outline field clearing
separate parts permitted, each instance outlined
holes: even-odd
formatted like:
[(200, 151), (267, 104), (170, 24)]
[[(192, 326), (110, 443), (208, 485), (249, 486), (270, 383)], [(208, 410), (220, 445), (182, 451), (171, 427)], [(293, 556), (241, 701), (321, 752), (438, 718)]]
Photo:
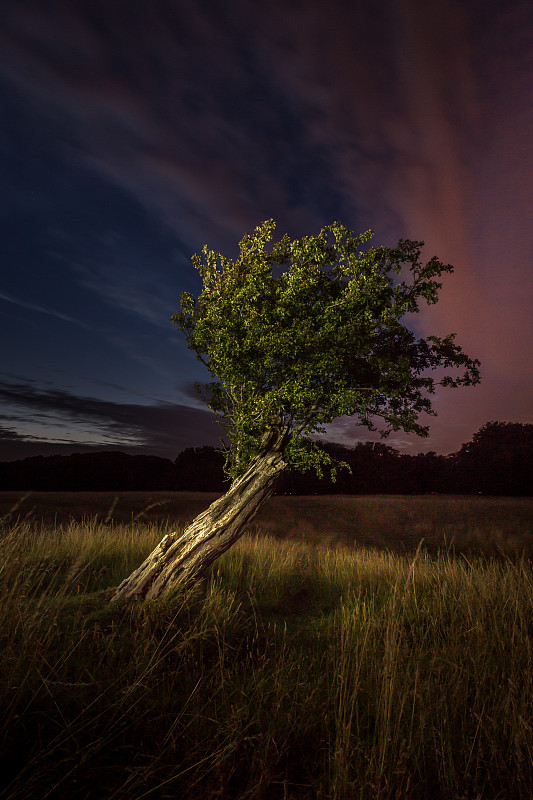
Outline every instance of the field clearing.
[[(423, 538), (423, 548), (432, 554), (442, 550), (460, 553), (520, 555), (533, 559), (533, 498), (438, 495), (407, 496), (399, 495), (350, 496), (346, 495), (274, 496), (267, 501), (253, 522), (252, 530), (275, 538), (329, 545), (376, 547), (398, 553), (414, 552)], [(82, 492), (78, 493), (60, 492), (0, 492), (0, 517), (11, 523), (16, 519), (34, 524), (59, 525), (91, 519), (109, 523), (154, 523), (172, 528), (184, 526), (221, 494), (215, 493), (189, 492)]]
[[(72, 519), (57, 525), (4, 519), (0, 547), (0, 800), (357, 800), (531, 800), (533, 781), (533, 569), (527, 560), (416, 552), (400, 554), (372, 548), (332, 545), (284, 538), (248, 533), (214, 564), (207, 579), (193, 590), (162, 601), (109, 607), (108, 587), (116, 585), (149, 553), (167, 529), (167, 523), (140, 519), (123, 523), (93, 517), (79, 523)], [(377, 512), (384, 498), (350, 498)], [(398, 501), (417, 498), (392, 498), (381, 506), (384, 515), (401, 508)]]

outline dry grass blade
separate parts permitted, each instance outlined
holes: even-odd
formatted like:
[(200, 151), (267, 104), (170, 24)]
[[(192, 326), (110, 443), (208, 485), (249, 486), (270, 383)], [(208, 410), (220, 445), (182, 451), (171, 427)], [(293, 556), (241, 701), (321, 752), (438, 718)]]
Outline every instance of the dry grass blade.
[(9, 520), (21, 506), (33, 493), (32, 492), (28, 492), (19, 497), (10, 509), (0, 517), (0, 524), (3, 524)]

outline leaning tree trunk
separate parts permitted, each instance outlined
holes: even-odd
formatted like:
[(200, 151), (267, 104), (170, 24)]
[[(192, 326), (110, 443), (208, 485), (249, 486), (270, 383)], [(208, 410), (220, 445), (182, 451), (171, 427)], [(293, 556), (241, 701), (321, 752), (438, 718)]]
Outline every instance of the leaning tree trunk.
[(246, 527), (264, 502), (274, 491), (276, 480), (285, 468), (280, 435), (267, 441), (242, 476), (235, 480), (227, 492), (211, 504), (208, 509), (196, 517), (183, 534), (175, 533), (167, 534), (139, 567), (118, 586), (110, 602), (137, 598), (149, 600), (158, 598), (184, 585), (193, 583), (210, 564), (233, 545), (245, 531)]

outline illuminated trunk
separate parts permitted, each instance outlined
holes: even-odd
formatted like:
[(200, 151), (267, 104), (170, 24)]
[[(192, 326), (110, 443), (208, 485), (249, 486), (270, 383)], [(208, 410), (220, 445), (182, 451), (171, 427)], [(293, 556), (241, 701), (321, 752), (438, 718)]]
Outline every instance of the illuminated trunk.
[(243, 475), (236, 479), (225, 494), (210, 505), (208, 509), (196, 517), (183, 534), (175, 533), (167, 534), (139, 567), (118, 586), (110, 602), (137, 598), (150, 600), (162, 597), (185, 585), (190, 585), (221, 555), (245, 533), (247, 527), (262, 505), (274, 492), (276, 480), (285, 469), (281, 449), (275, 446), (265, 452), (265, 447), (251, 463)]

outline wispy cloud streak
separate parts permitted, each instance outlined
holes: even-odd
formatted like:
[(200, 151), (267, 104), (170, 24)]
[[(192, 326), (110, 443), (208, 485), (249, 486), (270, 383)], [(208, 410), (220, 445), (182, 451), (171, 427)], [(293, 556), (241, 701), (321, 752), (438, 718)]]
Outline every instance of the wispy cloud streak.
[(90, 330), (90, 327), (82, 321), (74, 318), (59, 311), (17, 298), (4, 292), (0, 292), (0, 299), (5, 301), (30, 310), (39, 312), (76, 325), (86, 330)]

